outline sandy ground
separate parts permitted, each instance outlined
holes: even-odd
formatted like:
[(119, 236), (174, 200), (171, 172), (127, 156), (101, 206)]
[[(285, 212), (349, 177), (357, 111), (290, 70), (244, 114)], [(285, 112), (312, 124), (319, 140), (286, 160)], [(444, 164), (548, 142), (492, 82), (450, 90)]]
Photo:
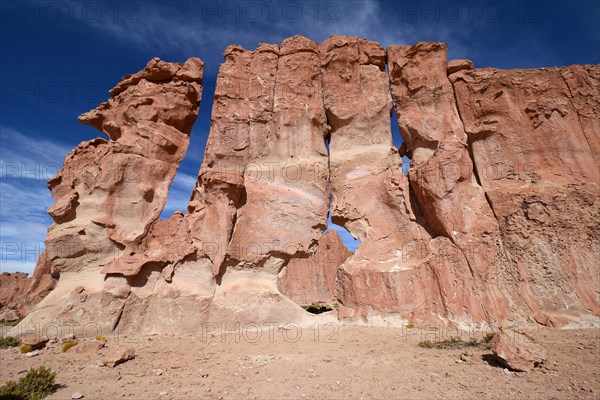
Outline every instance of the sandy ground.
[[(35, 357), (27, 357), (15, 348), (0, 351), (0, 383), (23, 376), (29, 368), (45, 365), (58, 373), (57, 381), (59, 388), (49, 399), (69, 399), (78, 391), (88, 399), (313, 399), (417, 399), (456, 398), (525, 399), (600, 399), (600, 330), (537, 330), (532, 335), (548, 349), (549, 358), (545, 365), (529, 373), (515, 373), (487, 363), (485, 355), (491, 352), (482, 348), (465, 350), (473, 355), (460, 357), (463, 350), (423, 349), (416, 344), (426, 336), (416, 329), (405, 331), (401, 329), (331, 325), (300, 329), (293, 327), (288, 330), (274, 327), (259, 334), (255, 331), (240, 329), (228, 334), (219, 331), (195, 337), (149, 336), (130, 338), (109, 338), (105, 347), (97, 352), (82, 354), (61, 351), (62, 343), (51, 343)], [(135, 349), (136, 358), (113, 368), (98, 365), (112, 352), (130, 347)]]

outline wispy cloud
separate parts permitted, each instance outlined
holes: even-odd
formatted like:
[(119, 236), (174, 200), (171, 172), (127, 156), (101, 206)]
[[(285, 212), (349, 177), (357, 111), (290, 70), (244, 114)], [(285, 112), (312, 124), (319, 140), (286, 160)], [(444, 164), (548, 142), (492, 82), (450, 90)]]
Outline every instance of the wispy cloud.
[(332, 34), (345, 34), (368, 38), (386, 45), (393, 43), (403, 43), (415, 37), (417, 32), (407, 24), (396, 24), (392, 28), (382, 20), (386, 13), (378, 1), (368, 0), (364, 1), (341, 1), (319, 2), (315, 1), (245, 2), (240, 1), (184, 3), (150, 3), (136, 8), (130, 20), (120, 19), (106, 19), (102, 24), (86, 21), (91, 28), (96, 29), (104, 35), (110, 35), (122, 42), (158, 53), (175, 53), (187, 56), (194, 54), (209, 59), (221, 54), (228, 45), (235, 43), (244, 45), (251, 49), (261, 42), (280, 42), (283, 38), (297, 34), (304, 34), (319, 42)]
[(196, 182), (196, 178), (179, 170), (172, 183), (167, 201), (161, 215), (162, 218), (168, 218), (173, 212), (178, 210), (184, 212), (186, 211), (191, 194)]
[(48, 140), (28, 136), (12, 128), (0, 125), (0, 135), (2, 139), (0, 149), (0, 176), (7, 179), (12, 178), (22, 180), (39, 180), (45, 182), (57, 173), (62, 165), (64, 157), (71, 149), (66, 145), (59, 143), (55, 140)]
[(238, 1), (216, 2), (179, 2), (139, 3), (130, 20), (108, 18), (102, 23), (83, 21), (99, 34), (108, 35), (123, 43), (158, 56), (183, 59), (196, 55), (206, 61), (205, 78), (216, 76), (224, 49), (231, 44), (240, 44), (251, 51), (262, 42), (279, 43), (285, 38), (299, 33), (319, 42), (334, 34), (357, 36), (378, 42), (385, 47), (394, 44), (411, 44), (421, 41), (445, 41), (451, 43), (450, 52), (452, 57), (472, 57), (476, 52), (473, 33), (489, 22), (481, 19), (468, 20), (468, 15), (482, 10), (467, 8), (461, 3), (452, 3), (454, 8), (442, 7), (444, 2), (430, 2), (429, 9), (418, 2), (385, 2), (373, 0), (313, 1), (281, 1), (275, 2), (250, 2)]
[(172, 186), (172, 188), (188, 190), (191, 195), (191, 190), (194, 188), (197, 178), (187, 174), (179, 172), (174, 179)]
[(0, 133), (2, 140), (0, 153), (0, 270), (13, 272), (17, 270), (32, 273), (37, 258), (43, 249), (43, 244), (48, 227), (52, 222), (46, 209), (54, 203), (47, 186), (46, 182), (60, 170), (64, 157), (70, 149), (63, 144), (26, 135), (10, 127), (0, 126)]

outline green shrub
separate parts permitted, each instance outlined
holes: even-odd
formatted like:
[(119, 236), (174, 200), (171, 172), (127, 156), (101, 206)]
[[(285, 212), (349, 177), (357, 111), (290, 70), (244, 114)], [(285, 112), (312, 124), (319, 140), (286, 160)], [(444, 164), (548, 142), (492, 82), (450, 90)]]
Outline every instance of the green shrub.
[(99, 341), (106, 342), (107, 340), (108, 339), (104, 336), (103, 336), (100, 335), (96, 337), (96, 340)]
[(69, 341), (64, 344), (62, 348), (62, 352), (66, 352), (71, 348), (77, 345), (79, 343), (75, 341)]
[(0, 326), (9, 326), (13, 327), (20, 323), (24, 318), (25, 317), (22, 317), (14, 321), (10, 321), (0, 320)]
[(7, 381), (5, 385), (0, 386), (0, 399), (5, 400), (25, 400), (25, 398), (20, 394), (21, 392), (19, 385), (14, 381)]
[(33, 350), (33, 346), (30, 344), (23, 344), (22, 346), (21, 344), (20, 351), (22, 353), (27, 353), (32, 351)]
[(36, 369), (31, 369), (24, 377), (20, 378), (18, 382), (8, 381), (5, 385), (0, 387), (0, 398), (8, 400), (38, 400), (42, 399), (55, 391), (54, 383), (56, 376), (56, 374), (46, 367), (42, 366)]
[(1, 337), (0, 338), (0, 349), (5, 349), (11, 347), (15, 347), (20, 345), (20, 341), (17, 339), (13, 337), (9, 336), (3, 336)]
[(485, 343), (490, 343), (494, 337), (495, 336), (495, 332), (490, 332), (486, 334), (485, 335), (483, 339)]
[(478, 347), (482, 344), (475, 339), (472, 339), (466, 342), (461, 339), (457, 337), (450, 337), (450, 338), (440, 341), (433, 342), (429, 340), (419, 342), (418, 346), (426, 348), (447, 349), (461, 349), (467, 347)]

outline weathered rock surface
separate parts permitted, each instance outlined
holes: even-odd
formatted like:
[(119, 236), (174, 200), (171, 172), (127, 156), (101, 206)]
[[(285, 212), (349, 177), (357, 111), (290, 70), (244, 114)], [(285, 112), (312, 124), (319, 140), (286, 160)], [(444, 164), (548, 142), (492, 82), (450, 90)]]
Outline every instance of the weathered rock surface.
[[(332, 194), (332, 222), (345, 226), (361, 243), (356, 253), (345, 261), (337, 271), (336, 291), (341, 305), (341, 317), (353, 319), (386, 316), (396, 317), (399, 322), (421, 318), (429, 319), (433, 315), (447, 316), (429, 259), (436, 258), (437, 249), (429, 244), (432, 238), (427, 229), (416, 221), (421, 218), (420, 210), (413, 207), (412, 196), (406, 178), (402, 173), (400, 156), (392, 146), (390, 119), (392, 104), (390, 96), (388, 78), (385, 72), (385, 50), (376, 43), (349, 37), (333, 36), (320, 45), (322, 64), (324, 104), (330, 127), (330, 182)], [(427, 287), (419, 297), (419, 287)]]
[[(502, 318), (508, 315), (507, 306), (515, 301), (511, 297), (514, 290), (502, 287), (506, 281), (498, 281), (492, 278), (510, 273), (510, 267), (500, 241), (498, 224), (481, 188), (475, 178), (467, 144), (467, 138), (456, 105), (453, 88), (447, 77), (446, 45), (442, 43), (420, 43), (414, 46), (391, 46), (388, 50), (388, 58), (391, 88), (401, 131), (412, 154), (411, 167), (409, 174), (410, 183), (427, 223), (436, 236), (446, 237), (462, 252), (469, 268), (459, 273), (468, 283), (469, 297), (482, 306), (484, 315), (471, 310), (467, 313), (477, 319), (485, 317)], [(452, 281), (449, 286), (445, 290), (452, 290)]]
[(3, 272), (0, 276), (0, 307), (11, 308), (17, 308), (20, 298), (27, 290), (31, 284), (31, 280), (26, 273), (18, 272), (13, 273)]
[(491, 348), (494, 354), (501, 363), (508, 368), (516, 371), (529, 372), (534, 368), (542, 365), (547, 357), (547, 352), (540, 344), (536, 343), (532, 337), (526, 334), (514, 331), (500, 332), (495, 333), (491, 343)]
[[(201, 94), (202, 60), (191, 58), (182, 65), (164, 62), (158, 59), (152, 59), (140, 73), (127, 77), (111, 91), (112, 98), (95, 109), (80, 116), (79, 120), (102, 131), (109, 139), (97, 138), (81, 144), (66, 156), (63, 169), (47, 183), (57, 203), (48, 210), (54, 220), (45, 243), (45, 252), (38, 262), (38, 269), (50, 269), (61, 274), (58, 285), (27, 318), (23, 323), (96, 324), (98, 329), (111, 330), (115, 328), (121, 316), (130, 288), (125, 277), (137, 274), (147, 264), (177, 261), (173, 255), (183, 244), (171, 245), (179, 232), (167, 222), (159, 221), (159, 216), (167, 199), (168, 190), (189, 143), (189, 133), (197, 115)], [(158, 249), (144, 247), (156, 244), (156, 237), (167, 237)]]
[[(180, 334), (255, 324), (313, 323), (314, 319), (333, 317), (308, 315), (298, 304), (338, 302), (340, 320), (378, 324), (398, 324), (421, 321), (459, 325), (474, 323), (534, 322), (546, 325), (599, 325), (599, 216), (600, 66), (504, 71), (474, 68), (469, 60), (446, 61), (446, 44), (430, 43), (384, 48), (372, 41), (336, 35), (319, 44), (297, 35), (278, 45), (262, 44), (252, 52), (235, 45), (227, 47), (218, 75), (207, 148), (187, 210), (160, 221), (168, 190), (187, 147), (201, 96), (203, 63), (194, 57), (181, 65), (152, 59), (142, 71), (126, 77), (110, 91), (112, 99), (79, 118), (110, 137), (82, 143), (66, 157), (63, 169), (48, 184), (57, 203), (48, 210), (54, 219), (27, 298), (42, 298), (48, 291), (50, 277), (61, 275), (57, 285), (20, 325), (79, 325), (83, 338), (113, 331)], [(323, 235), (329, 215), (362, 242), (354, 254), (340, 247), (340, 238), (333, 232)], [(393, 146), (390, 121), (393, 103), (404, 142), (399, 150)], [(402, 173), (401, 155), (412, 159), (408, 178)]]
[(319, 239), (317, 251), (308, 258), (293, 258), (282, 270), (279, 276), (279, 288), (282, 293), (300, 305), (309, 305), (315, 303), (328, 303), (336, 300), (335, 278), (338, 267), (353, 253), (345, 247), (340, 237), (334, 230), (330, 230)]
[[(252, 321), (265, 318), (272, 322), (299, 320), (305, 315), (304, 311), (280, 293), (277, 287), (277, 275), (292, 257), (308, 258), (314, 252), (318, 240), (326, 226), (327, 210), (327, 155), (324, 141), (326, 126), (321, 94), (320, 61), (316, 43), (304, 37), (297, 36), (285, 40), (279, 45), (261, 45), (254, 53), (232, 45), (225, 52), (226, 62), (220, 68), (208, 145), (197, 187), (190, 204), (194, 235), (205, 235), (204, 243), (212, 243), (220, 252), (211, 258), (214, 273), (220, 281), (214, 292), (209, 319), (215, 322), (227, 320)], [(216, 235), (212, 233), (211, 221), (220, 219)], [(206, 210), (204, 216), (196, 212), (198, 208)]]
[(600, 209), (599, 170), (595, 167), (599, 153), (593, 148), (600, 135), (600, 66), (575, 66), (571, 67), (504, 71), (492, 69), (479, 69), (459, 72), (451, 76), (455, 89), (461, 116), (464, 122), (477, 175), (499, 225), (503, 243), (517, 271), (515, 277), (519, 286), (519, 294), (525, 299), (534, 319), (542, 324), (563, 325), (567, 320), (581, 321), (590, 315), (600, 315), (598, 255), (600, 251)]
[(13, 321), (25, 316), (34, 307), (55, 287), (57, 280), (51, 274), (50, 265), (47, 260), (45, 253), (43, 253), (38, 260), (36, 268), (32, 277), (28, 277), (27, 274), (18, 272), (12, 274), (5, 272), (0, 275), (0, 307), (5, 308), (0, 314), (0, 320)]

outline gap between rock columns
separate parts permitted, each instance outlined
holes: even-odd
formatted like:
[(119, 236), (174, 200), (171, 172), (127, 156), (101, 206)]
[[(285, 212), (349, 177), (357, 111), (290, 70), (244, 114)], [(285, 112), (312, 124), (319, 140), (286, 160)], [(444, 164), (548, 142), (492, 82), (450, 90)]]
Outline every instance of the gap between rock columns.
[(514, 269), (504, 250), (497, 222), (481, 188), (477, 183), (473, 171), (473, 165), (469, 154), (466, 134), (456, 106), (453, 87), (447, 77), (446, 43), (419, 43), (413, 46), (389, 46), (388, 51), (388, 67), (392, 92), (398, 116), (398, 122), (403, 133), (408, 147), (413, 154), (409, 178), (419, 204), (429, 224), (436, 234), (450, 239), (464, 255), (471, 271), (473, 290), (470, 296), (483, 306), (485, 320), (501, 320), (513, 314), (522, 315), (526, 313), (527, 307), (518, 297), (513, 276)]
[(471, 287), (463, 275), (468, 268), (461, 254), (449, 251), (442, 257), (441, 249), (448, 248), (452, 243), (446, 238), (433, 238), (428, 231), (425, 221), (411, 194), (408, 181), (402, 173), (402, 159), (392, 144), (390, 121), (391, 103), (389, 80), (385, 70), (386, 51), (376, 43), (351, 37), (333, 36), (320, 44), (322, 63), (324, 106), (330, 127), (330, 171), (333, 200), (332, 212), (334, 221), (341, 224), (362, 241), (356, 253), (345, 261), (337, 271), (336, 292), (341, 305), (340, 318), (348, 320), (397, 325), (412, 321), (444, 322), (450, 319), (459, 323), (468, 320), (471, 314), (477, 315), (477, 305), (467, 298)]

